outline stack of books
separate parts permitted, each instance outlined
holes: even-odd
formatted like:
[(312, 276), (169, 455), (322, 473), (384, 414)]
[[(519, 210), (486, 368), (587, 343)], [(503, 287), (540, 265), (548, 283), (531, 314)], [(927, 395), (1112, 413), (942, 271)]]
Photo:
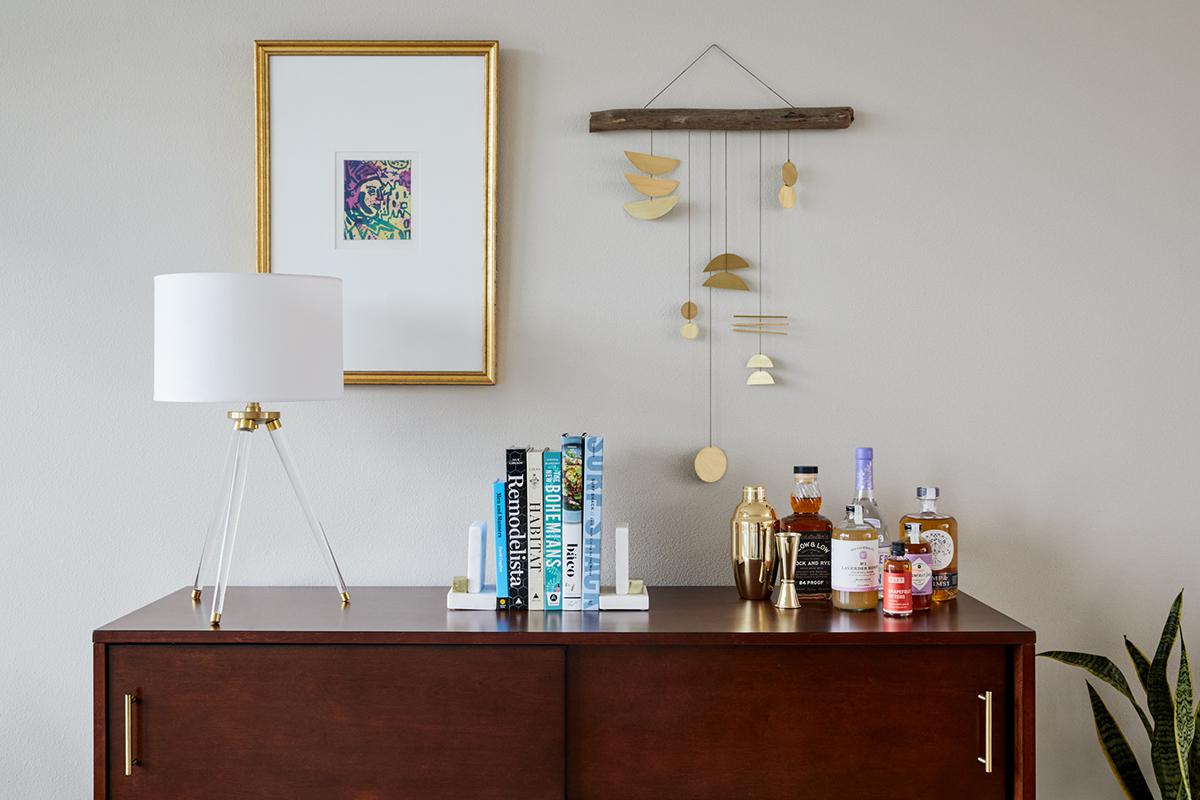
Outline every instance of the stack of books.
[(517, 611), (581, 611), (600, 610), (600, 583), (604, 441), (603, 436), (563, 435), (560, 449), (510, 448), (506, 451), (506, 478), (493, 483), (495, 552), (496, 556), (496, 608)]

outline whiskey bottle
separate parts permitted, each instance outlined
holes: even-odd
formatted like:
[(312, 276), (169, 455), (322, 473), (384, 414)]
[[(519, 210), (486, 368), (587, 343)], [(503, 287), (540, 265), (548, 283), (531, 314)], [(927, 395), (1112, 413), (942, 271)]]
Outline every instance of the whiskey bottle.
[(879, 570), (877, 558), (878, 530), (864, 521), (862, 505), (853, 504), (846, 507), (847, 516), (833, 531), (831, 541), (831, 577), (832, 599), (834, 607), (845, 610), (860, 611), (874, 610), (878, 602)]
[(954, 599), (958, 593), (958, 560), (959, 542), (957, 522), (954, 517), (937, 512), (937, 501), (940, 495), (940, 488), (932, 486), (917, 487), (916, 493), (922, 509), (917, 513), (904, 516), (899, 522), (906, 531), (908, 523), (918, 523), (920, 527), (920, 537), (930, 544), (932, 560), (932, 602), (942, 602)]
[(791, 498), (791, 505), (794, 513), (780, 520), (780, 531), (800, 533), (795, 564), (795, 586), (799, 601), (828, 601), (831, 596), (831, 535), (833, 528), (832, 521), (818, 513), (823, 500), (817, 478), (819, 469), (815, 466), (794, 466), (794, 486)]
[[(864, 521), (876, 529), (878, 542), (877, 554), (878, 566), (877, 575), (881, 581), (883, 565), (890, 552), (890, 539), (886, 523), (875, 498), (873, 479), (873, 447), (857, 447), (856, 452), (856, 469), (855, 492), (851, 504), (862, 505)], [(877, 588), (880, 597), (882, 597), (882, 582)]]

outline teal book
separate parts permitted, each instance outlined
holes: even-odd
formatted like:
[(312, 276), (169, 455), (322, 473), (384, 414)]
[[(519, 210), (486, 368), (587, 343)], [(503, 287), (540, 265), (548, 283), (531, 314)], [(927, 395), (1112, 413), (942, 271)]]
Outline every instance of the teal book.
[(494, 510), (494, 519), (493, 523), (495, 556), (497, 609), (506, 609), (508, 604), (507, 547), (505, 515), (505, 490), (506, 482), (502, 480), (497, 480), (492, 483)]
[(599, 610), (601, 567), (602, 516), (602, 494), (604, 451), (604, 440), (602, 436), (587, 436), (584, 443), (582, 559), (582, 611)]
[(563, 540), (561, 451), (549, 450), (543, 454), (543, 550), (545, 601), (545, 611), (562, 611), (562, 550)]

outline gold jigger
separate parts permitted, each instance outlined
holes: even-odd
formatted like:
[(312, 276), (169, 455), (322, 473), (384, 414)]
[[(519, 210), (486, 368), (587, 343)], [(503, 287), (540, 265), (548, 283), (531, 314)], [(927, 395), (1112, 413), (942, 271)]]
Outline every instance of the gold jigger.
[(742, 502), (737, 506), (731, 521), (731, 558), (737, 587), (740, 597), (747, 600), (763, 600), (770, 596), (772, 589), (771, 582), (775, 556), (775, 532), (779, 526), (776, 511), (765, 501), (765, 488), (760, 485), (748, 485), (743, 488)]
[(774, 599), (775, 607), (783, 609), (792, 609), (799, 608), (801, 604), (797, 596), (794, 576), (796, 564), (796, 558), (800, 537), (799, 532), (777, 532), (775, 536), (777, 557), (779, 562), (779, 590)]

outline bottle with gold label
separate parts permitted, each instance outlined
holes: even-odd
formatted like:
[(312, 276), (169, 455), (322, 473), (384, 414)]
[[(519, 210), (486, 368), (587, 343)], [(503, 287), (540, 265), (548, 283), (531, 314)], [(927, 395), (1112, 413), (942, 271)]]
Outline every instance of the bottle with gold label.
[(775, 510), (766, 502), (765, 489), (762, 485), (748, 485), (743, 488), (742, 502), (736, 508), (731, 521), (731, 559), (739, 595), (745, 600), (763, 600), (770, 596), (772, 588), (772, 574), (775, 558), (775, 534), (778, 530), (778, 520)]
[(920, 538), (929, 543), (932, 557), (932, 599), (934, 603), (952, 600), (958, 595), (958, 572), (959, 538), (957, 522), (954, 517), (941, 513), (936, 509), (940, 493), (939, 488), (934, 486), (917, 487), (916, 494), (922, 509), (917, 513), (904, 516), (900, 521), (900, 529), (907, 530), (908, 523), (918, 523), (920, 527)]
[(864, 522), (862, 505), (853, 504), (846, 507), (847, 517), (833, 529), (831, 541), (831, 573), (832, 599), (834, 607), (845, 610), (860, 611), (875, 610), (879, 599), (878, 531), (874, 526)]

